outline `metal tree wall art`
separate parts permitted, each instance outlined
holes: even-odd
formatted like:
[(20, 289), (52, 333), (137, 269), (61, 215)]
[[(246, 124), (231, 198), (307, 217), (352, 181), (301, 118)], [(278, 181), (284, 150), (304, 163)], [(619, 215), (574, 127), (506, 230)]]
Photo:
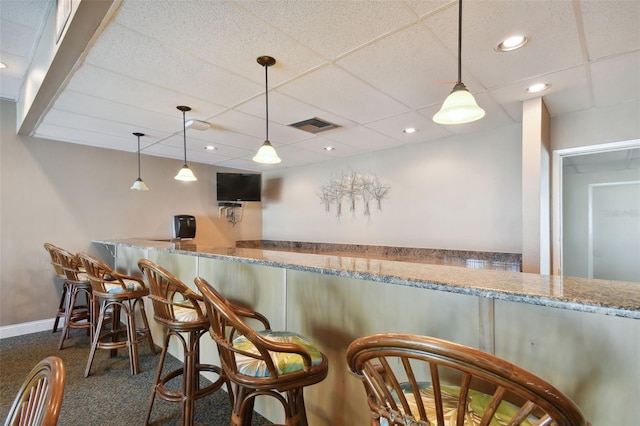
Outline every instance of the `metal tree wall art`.
[(347, 172), (342, 172), (340, 177), (331, 180), (325, 184), (317, 194), (321, 201), (325, 206), (325, 210), (329, 212), (333, 203), (336, 208), (336, 216), (342, 216), (342, 205), (343, 201), (348, 201), (350, 212), (355, 213), (358, 201), (362, 201), (363, 205), (363, 215), (370, 216), (370, 201), (375, 198), (379, 210), (381, 210), (381, 201), (389, 191), (390, 187), (381, 183), (380, 179), (376, 176), (357, 172), (349, 169)]

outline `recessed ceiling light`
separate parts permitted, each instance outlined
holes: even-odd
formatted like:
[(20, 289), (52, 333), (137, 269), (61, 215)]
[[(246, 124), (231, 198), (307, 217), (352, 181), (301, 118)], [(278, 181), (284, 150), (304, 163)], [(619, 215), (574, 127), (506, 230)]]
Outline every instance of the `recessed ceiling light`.
[(0, 62), (0, 69), (4, 69), (8, 67), (7, 66), (4, 62)]
[(330, 146), (326, 146), (325, 148), (324, 146), (324, 150), (329, 151), (331, 151), (335, 150), (335, 147)]
[(216, 150), (216, 147), (215, 146), (207, 145), (209, 146), (205, 146), (204, 149), (207, 150), (211, 150), (209, 151)]
[(526, 44), (530, 40), (525, 36), (521, 35), (517, 35), (508, 38), (504, 40), (497, 46), (495, 50), (501, 52), (507, 52), (515, 50), (520, 48)]
[(403, 129), (403, 132), (407, 134), (412, 134), (417, 132), (418, 130), (418, 129), (411, 127)]
[(531, 86), (527, 88), (527, 92), (532, 93), (537, 93), (543, 91), (547, 89), (552, 85), (544, 83), (543, 83), (539, 83)]

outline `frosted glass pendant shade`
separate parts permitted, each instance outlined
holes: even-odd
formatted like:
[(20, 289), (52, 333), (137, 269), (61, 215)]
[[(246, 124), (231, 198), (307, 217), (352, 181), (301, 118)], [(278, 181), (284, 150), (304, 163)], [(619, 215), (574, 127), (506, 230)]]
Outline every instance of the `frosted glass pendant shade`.
[(267, 164), (276, 164), (281, 162), (281, 160), (278, 156), (275, 150), (269, 141), (265, 141), (258, 151), (256, 155), (253, 157), (253, 161), (260, 163)]
[(174, 178), (174, 179), (182, 181), (197, 181), (197, 179), (189, 167), (185, 164)]
[(485, 111), (478, 106), (472, 94), (468, 91), (463, 83), (459, 82), (454, 87), (452, 91), (445, 100), (440, 110), (433, 117), (433, 121), (440, 124), (460, 124), (472, 122), (480, 119), (485, 116)]
[(139, 176), (130, 188), (132, 190), (149, 190), (149, 189)]

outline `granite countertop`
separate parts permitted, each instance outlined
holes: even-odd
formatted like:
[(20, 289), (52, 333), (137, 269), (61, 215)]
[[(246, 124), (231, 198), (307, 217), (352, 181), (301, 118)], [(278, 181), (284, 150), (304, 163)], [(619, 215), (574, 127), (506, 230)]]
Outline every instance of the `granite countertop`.
[(254, 248), (240, 248), (216, 247), (188, 242), (161, 241), (138, 239), (115, 239), (111, 240), (95, 240), (94, 243), (109, 245), (121, 245), (140, 248), (147, 248), (182, 254), (194, 255), (251, 264), (256, 264), (358, 279), (444, 291), (565, 309), (603, 314), (636, 319), (640, 319), (640, 283), (546, 275), (485, 269), (478, 269), (404, 261), (369, 258), (364, 255), (329, 253), (301, 253), (293, 251), (269, 250)]

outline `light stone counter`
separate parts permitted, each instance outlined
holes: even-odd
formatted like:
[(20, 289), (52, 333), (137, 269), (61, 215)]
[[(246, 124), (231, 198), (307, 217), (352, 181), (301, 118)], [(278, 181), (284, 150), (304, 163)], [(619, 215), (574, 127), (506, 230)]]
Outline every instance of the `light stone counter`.
[[(635, 426), (640, 416), (640, 404), (630, 403), (634, 395), (640, 395), (640, 283), (632, 283), (539, 275), (488, 269), (478, 269), (385, 259), (352, 253), (306, 253), (250, 248), (219, 248), (186, 242), (167, 242), (136, 239), (94, 240), (105, 256), (112, 256), (115, 267), (121, 272), (140, 275), (136, 262), (141, 258), (147, 258), (163, 266), (193, 288), (193, 279), (200, 275), (229, 298), (241, 302), (266, 315), (275, 329), (286, 329), (309, 336), (330, 359), (329, 376), (322, 382), (304, 390), (310, 426), (349, 426), (370, 424), (366, 399), (360, 382), (347, 373), (346, 348), (355, 338), (375, 333), (400, 332), (434, 336), (481, 349), (521, 366), (553, 384), (576, 402), (592, 425)], [(275, 423), (283, 423), (280, 406), (259, 397), (255, 409)], [(217, 351), (212, 341), (202, 338), (203, 362), (217, 362)], [(157, 343), (162, 341), (162, 329), (151, 320), (152, 332)], [(177, 345), (169, 350), (181, 358)], [(150, 304), (146, 311), (152, 317)]]
[(136, 239), (95, 240), (94, 242), (114, 246), (119, 245), (165, 251), (244, 263), (276, 267), (365, 280), (471, 295), (551, 307), (640, 319), (640, 283), (542, 275), (485, 269), (467, 268), (371, 258), (364, 255), (356, 257), (351, 252), (344, 255), (332, 253), (302, 253), (290, 251), (243, 248), (220, 248), (187, 242), (170, 242)]

